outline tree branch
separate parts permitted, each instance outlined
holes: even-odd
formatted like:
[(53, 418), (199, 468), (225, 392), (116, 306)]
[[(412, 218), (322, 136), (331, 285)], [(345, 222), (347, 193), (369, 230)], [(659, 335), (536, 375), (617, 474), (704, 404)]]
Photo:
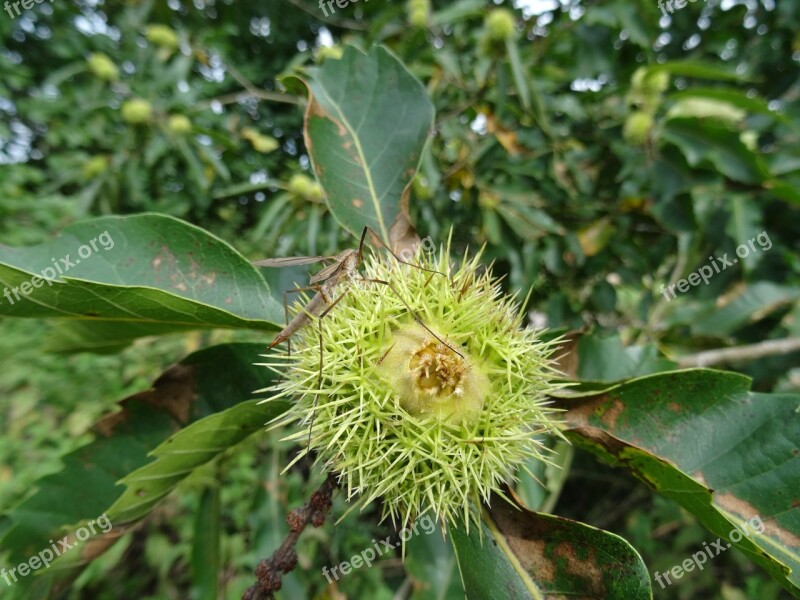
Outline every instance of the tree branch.
[(336, 485), (336, 475), (330, 474), (326, 480), (303, 507), (292, 510), (287, 517), (287, 521), (290, 527), (289, 533), (279, 548), (275, 551), (271, 557), (260, 561), (255, 572), (258, 581), (244, 592), (241, 600), (273, 600), (274, 592), (280, 589), (282, 585), (282, 574), (292, 571), (298, 562), (295, 547), (300, 535), (307, 525), (311, 524), (315, 527), (320, 527), (325, 521), (332, 505), (332, 495)]
[(800, 336), (778, 340), (769, 340), (759, 343), (729, 348), (706, 351), (691, 355), (683, 356), (676, 359), (680, 367), (686, 368), (691, 367), (702, 367), (724, 363), (756, 359), (762, 357), (789, 353), (800, 350)]

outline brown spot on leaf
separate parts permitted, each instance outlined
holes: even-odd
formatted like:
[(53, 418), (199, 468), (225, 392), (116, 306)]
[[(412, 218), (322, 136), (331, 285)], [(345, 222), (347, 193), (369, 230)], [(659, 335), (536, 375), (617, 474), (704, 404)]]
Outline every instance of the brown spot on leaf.
[(610, 407), (609, 407), (601, 413), (600, 420), (612, 430), (616, 427), (619, 415), (624, 411), (625, 407), (621, 400), (615, 399)]
[(130, 526), (112, 524), (112, 528), (105, 532), (96, 525), (95, 526), (98, 535), (88, 540), (82, 545), (81, 554), (81, 564), (85, 564), (97, 558), (105, 552), (121, 537), (132, 527)]
[(800, 537), (797, 535), (779, 526), (774, 519), (766, 518), (760, 515), (757, 508), (740, 498), (731, 493), (720, 493), (714, 495), (714, 503), (724, 508), (727, 512), (732, 513), (744, 521), (748, 521), (758, 516), (764, 524), (764, 535), (779, 539), (782, 544), (789, 547), (800, 548)]
[[(514, 500), (515, 506), (498, 497), (493, 498), (490, 508), (484, 509), (487, 522), (493, 522), (506, 545), (520, 565), (540, 586), (548, 600), (565, 597), (554, 593), (559, 581), (568, 578), (579, 581), (580, 594), (569, 598), (609, 598), (607, 586), (609, 579), (607, 559), (601, 560), (595, 539), (579, 529), (567, 519), (537, 514), (519, 506), (519, 499), (508, 489), (506, 494)], [(624, 570), (627, 566), (621, 561), (610, 566)]]
[(134, 403), (144, 403), (153, 407), (158, 410), (166, 412), (182, 425), (189, 421), (191, 407), (196, 397), (195, 367), (179, 364), (171, 367), (162, 374), (156, 381), (151, 390), (132, 395), (120, 402), (122, 410), (116, 413), (109, 415), (102, 419), (94, 426), (94, 430), (106, 437), (110, 437), (119, 425), (127, 421), (130, 415), (130, 406)]
[(352, 202), (353, 206), (358, 209), (362, 208), (364, 204), (363, 200), (356, 198), (352, 200)]
[(600, 566), (596, 561), (596, 555), (595, 548), (584, 546), (583, 550), (588, 554), (587, 559), (580, 558), (573, 543), (565, 542), (561, 542), (556, 546), (555, 555), (562, 559), (567, 572), (571, 574), (573, 578), (580, 578), (587, 579), (590, 587), (604, 588), (601, 583), (604, 578), (604, 573)]
[(594, 416), (598, 417), (605, 427), (612, 430), (616, 427), (618, 418), (625, 408), (624, 403), (616, 398), (612, 400), (609, 394), (601, 394), (585, 399), (571, 400), (555, 398), (557, 406), (568, 409), (565, 418), (569, 425), (574, 428), (583, 427), (597, 427), (592, 422)]
[(698, 471), (691, 475), (692, 478), (705, 488), (710, 489), (710, 486), (703, 473)]
[(680, 404), (674, 402), (670, 402), (667, 406), (670, 411), (677, 412), (681, 412), (682, 408)]

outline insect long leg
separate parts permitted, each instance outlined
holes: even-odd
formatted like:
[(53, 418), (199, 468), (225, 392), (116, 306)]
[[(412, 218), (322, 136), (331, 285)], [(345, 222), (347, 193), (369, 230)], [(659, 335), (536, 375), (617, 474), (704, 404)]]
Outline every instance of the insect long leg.
[[(282, 340), (282, 335), (288, 327), (289, 322), (288, 305), (288, 294), (293, 293), (297, 293), (305, 291), (316, 291), (321, 294), (322, 290), (319, 285), (313, 287), (299, 287), (290, 290), (286, 290), (283, 292), (285, 316), (287, 325), (285, 329), (277, 335), (275, 339), (269, 344), (268, 349), (272, 349), (282, 341), (287, 341), (287, 357), (291, 356), (291, 337), (289, 336)], [(327, 302), (327, 298), (322, 294), (326, 302)], [(283, 381), (283, 376), (281, 376), (280, 381)]]
[(324, 361), (323, 359), (324, 353), (323, 337), (322, 332), (322, 320), (342, 299), (348, 292), (347, 288), (343, 293), (338, 296), (325, 310), (321, 312), (317, 319), (319, 340), (319, 365), (317, 391), (312, 406), (307, 445), (307, 454), (310, 450), (310, 447), (316, 408), (318, 400), (322, 387), (322, 373)]
[(321, 308), (323, 302), (326, 306), (329, 302), (324, 286), (315, 285), (303, 288), (299, 287), (292, 291), (316, 291), (315, 295), (309, 302), (304, 309), (297, 313), (285, 328), (277, 334), (268, 347), (270, 349), (283, 342), (288, 341), (293, 334), (308, 321), (311, 317), (316, 316), (316, 311)]
[[(296, 293), (302, 290), (300, 289), (295, 289), (293, 290), (285, 290), (283, 293), (284, 304), (285, 320), (285, 324), (287, 327), (290, 321), (289, 315), (288, 298), (288, 294), (292, 293)], [(287, 356), (291, 356), (291, 340), (287, 338)]]
[(392, 284), (388, 281), (378, 279), (364, 278), (362, 276), (362, 279), (369, 282), (378, 283), (385, 285), (398, 297), (412, 316), (415, 321), (419, 324), (441, 343), (461, 357), (465, 357), (456, 349), (445, 341), (425, 324), (422, 320), (403, 298), (402, 296)]
[[(368, 231), (373, 231), (367, 226), (365, 226), (362, 232), (361, 237), (359, 242), (357, 254), (358, 262), (360, 264), (363, 258), (363, 246), (365, 241), (366, 235)], [(373, 232), (374, 237), (380, 239), (378, 235)]]
[(399, 263), (414, 267), (424, 271), (446, 276), (446, 274), (436, 270), (427, 268), (402, 260), (380, 237), (377, 233), (367, 226), (366, 225), (362, 233), (361, 242), (359, 246), (359, 263), (362, 257), (361, 252), (361, 244), (363, 244), (364, 238), (367, 231), (372, 232), (374, 239), (393, 256), (395, 260)]

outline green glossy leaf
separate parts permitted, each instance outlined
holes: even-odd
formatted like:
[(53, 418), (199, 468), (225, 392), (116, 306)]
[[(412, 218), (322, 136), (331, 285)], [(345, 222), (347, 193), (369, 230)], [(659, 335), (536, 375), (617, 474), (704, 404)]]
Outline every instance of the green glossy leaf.
[(355, 235), (359, 235), (365, 226), (372, 228), (385, 242), (389, 240), (389, 230), (401, 208), (401, 203), (419, 166), (422, 151), (433, 124), (434, 108), (422, 84), (412, 76), (395, 56), (384, 47), (373, 47), (367, 55), (355, 47), (347, 46), (341, 59), (325, 61), (323, 66), (308, 69), (308, 76), (305, 80), (310, 95), (306, 114), (305, 129), (306, 143), (316, 175), (325, 191), (331, 211), (340, 224)]
[(480, 531), (474, 526), (467, 535), (463, 528), (451, 529), (467, 599), (472, 600), (551, 599), (568, 597), (599, 598), (606, 600), (643, 600), (652, 598), (648, 573), (638, 553), (623, 539), (618, 536), (575, 521), (555, 516), (532, 512), (518, 505), (511, 505), (500, 497), (493, 497), (491, 509), (484, 507)]
[(743, 537), (734, 545), (796, 595), (800, 595), (800, 505), (797, 494), (800, 486), (800, 395), (760, 394), (749, 391), (750, 379), (740, 375), (711, 370), (699, 369), (650, 376), (624, 383), (594, 396), (561, 401), (561, 406), (566, 409), (567, 437), (577, 445), (595, 453), (604, 460), (628, 470), (655, 490), (678, 503), (696, 516), (714, 534), (732, 543), (730, 532), (754, 519), (763, 521), (763, 532)]
[(106, 512), (113, 522), (122, 524), (141, 519), (164, 497), (195, 470), (203, 466), (254, 433), (265, 430), (266, 423), (288, 408), (288, 402), (276, 402), (259, 405), (259, 400), (250, 400), (238, 404), (222, 412), (213, 414), (186, 427), (162, 443), (149, 454), (157, 458), (124, 477), (120, 482), (128, 487)]
[(19, 317), (69, 319), (78, 324), (60, 329), (54, 344), (56, 350), (117, 348), (138, 337), (195, 329), (224, 328), (277, 329), (284, 318), (281, 304), (273, 298), (262, 274), (226, 242), (195, 226), (171, 217), (146, 214), (123, 217), (105, 217), (67, 227), (52, 241), (38, 246), (15, 248), (0, 245), (0, 283), (5, 289), (0, 301), (0, 315)]

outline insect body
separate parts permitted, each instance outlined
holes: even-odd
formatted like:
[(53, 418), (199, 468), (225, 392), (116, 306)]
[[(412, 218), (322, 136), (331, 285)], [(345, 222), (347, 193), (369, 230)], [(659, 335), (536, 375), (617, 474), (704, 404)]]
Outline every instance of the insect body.
[[(294, 291), (315, 291), (316, 293), (303, 309), (295, 315), (282, 331), (278, 333), (269, 346), (271, 348), (290, 339), (292, 335), (309, 322), (312, 317), (322, 318), (339, 302), (346, 292), (346, 290), (331, 302), (334, 291), (340, 283), (354, 281), (363, 256), (363, 247), (369, 227), (364, 227), (357, 250), (348, 249), (333, 257), (292, 257), (260, 260), (252, 263), (257, 266), (275, 267), (304, 265), (318, 262), (333, 261), (310, 279), (308, 288), (299, 288)], [(461, 356), (460, 352), (451, 346), (426, 326), (411, 308), (406, 305), (414, 319), (440, 342)], [(366, 279), (364, 280), (385, 285), (403, 300), (390, 281)], [(392, 252), (398, 263), (409, 264), (401, 260)], [(416, 265), (410, 265), (419, 268), (423, 268)], [(381, 242), (390, 252), (392, 251)]]
[(257, 266), (275, 267), (304, 265), (318, 262), (333, 261), (309, 279), (310, 288), (300, 288), (296, 291), (316, 291), (316, 293), (304, 308), (293, 317), (282, 331), (278, 333), (270, 345), (270, 349), (287, 340), (303, 326), (309, 322), (311, 316), (320, 317), (339, 300), (341, 296), (331, 304), (330, 299), (335, 288), (344, 281), (351, 281), (355, 278), (358, 266), (362, 259), (363, 246), (368, 228), (364, 227), (357, 250), (349, 249), (343, 251), (334, 257), (292, 257), (260, 260), (252, 263)]
[(358, 265), (361, 259), (361, 247), (358, 251), (350, 249), (341, 252), (337, 257), (304, 257), (281, 259), (270, 259), (254, 262), (259, 266), (285, 266), (307, 264), (328, 260), (335, 261), (324, 268), (318, 273), (310, 278), (311, 287), (305, 289), (316, 290), (316, 293), (304, 308), (294, 316), (282, 331), (278, 333), (269, 346), (271, 348), (286, 341), (303, 326), (309, 322), (311, 316), (319, 317), (321, 313), (332, 306), (330, 300), (333, 296), (333, 292), (340, 283), (352, 281), (356, 275)]

